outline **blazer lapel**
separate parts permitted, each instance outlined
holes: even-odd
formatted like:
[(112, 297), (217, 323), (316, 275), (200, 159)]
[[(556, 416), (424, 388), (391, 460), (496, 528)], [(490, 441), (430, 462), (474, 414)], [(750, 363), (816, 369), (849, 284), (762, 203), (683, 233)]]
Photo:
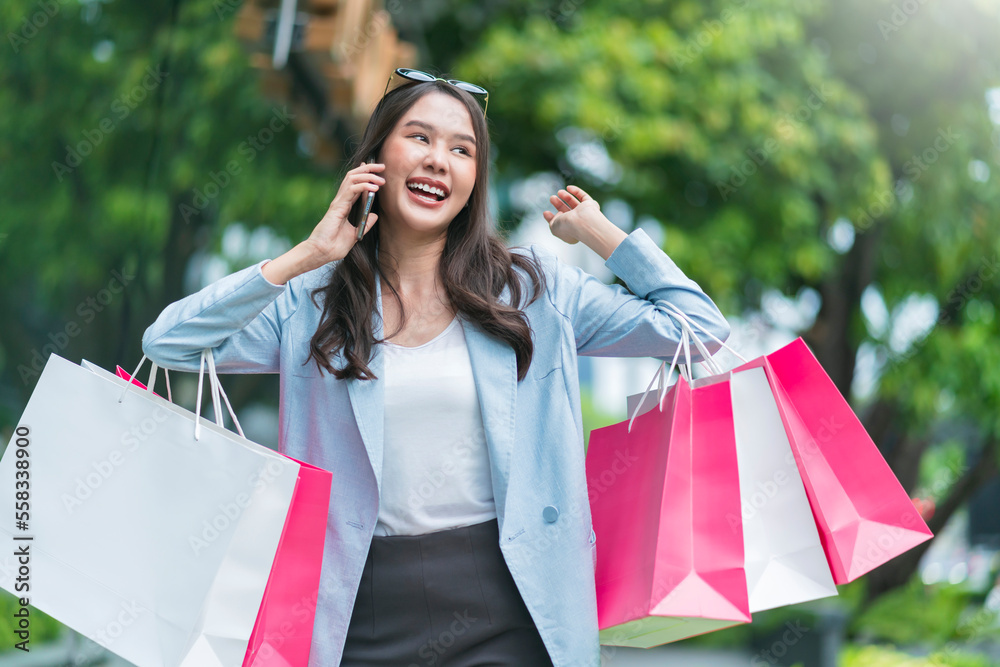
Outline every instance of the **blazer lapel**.
[[(383, 455), (384, 423), (384, 360), (382, 347), (375, 344), (373, 357), (368, 365), (377, 380), (360, 380), (348, 377), (347, 386), (354, 415), (376, 479), (378, 492), (381, 498), (381, 478)], [(372, 314), (372, 329), (375, 338), (381, 338), (383, 333), (382, 322), (382, 300), (379, 275), (376, 271), (377, 313)]]
[(515, 405), (517, 386), (517, 376), (516, 357), (513, 348), (488, 335), (476, 324), (468, 321), (459, 315), (464, 331), (478, 397), (490, 460), (494, 499), (501, 528), (505, 512), (511, 461), (515, 432)]
[[(459, 313), (465, 336), (480, 407), (490, 459), (494, 498), (502, 524), (515, 430), (514, 415), (517, 386), (516, 355), (511, 347), (489, 336), (476, 324), (468, 321)], [(380, 497), (384, 439), (384, 359), (382, 346), (376, 345), (374, 354), (369, 366), (378, 379), (365, 382), (352, 378), (346, 381), (354, 415), (374, 472)], [(377, 317), (373, 314), (372, 328), (375, 338), (383, 336), (381, 280), (376, 272)], [(499, 299), (505, 304), (509, 298), (509, 288), (505, 288)]]

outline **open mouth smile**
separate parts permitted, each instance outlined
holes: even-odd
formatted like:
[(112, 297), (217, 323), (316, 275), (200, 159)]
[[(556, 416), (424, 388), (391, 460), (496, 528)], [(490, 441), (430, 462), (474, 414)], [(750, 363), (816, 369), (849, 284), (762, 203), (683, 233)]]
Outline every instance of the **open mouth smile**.
[(430, 181), (430, 179), (412, 179), (405, 184), (412, 200), (422, 203), (427, 204), (437, 205), (444, 201), (450, 194), (446, 186), (440, 182)]

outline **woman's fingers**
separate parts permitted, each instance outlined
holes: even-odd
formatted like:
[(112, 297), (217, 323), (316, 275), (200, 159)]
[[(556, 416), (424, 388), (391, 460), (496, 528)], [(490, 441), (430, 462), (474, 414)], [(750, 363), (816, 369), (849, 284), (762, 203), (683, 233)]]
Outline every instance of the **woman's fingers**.
[(557, 210), (561, 212), (566, 212), (570, 210), (570, 206), (557, 195), (550, 196), (550, 201)]
[[(587, 193), (580, 188), (574, 185), (570, 185), (565, 189), (558, 190), (557, 195), (550, 195), (550, 201), (559, 213), (569, 212), (577, 207), (580, 203), (592, 199)], [(543, 216), (549, 223), (558, 214), (547, 211), (543, 211)]]

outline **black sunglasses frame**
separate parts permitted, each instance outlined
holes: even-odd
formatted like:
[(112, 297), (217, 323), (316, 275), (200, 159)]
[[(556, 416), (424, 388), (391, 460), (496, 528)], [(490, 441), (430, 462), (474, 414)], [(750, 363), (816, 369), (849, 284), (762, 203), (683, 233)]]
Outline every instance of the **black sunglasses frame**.
[[(438, 81), (443, 81), (468, 92), (473, 95), (482, 97), (484, 101), (483, 106), (484, 117), (488, 106), (489, 91), (479, 85), (454, 79), (444, 79), (423, 71), (410, 68), (396, 68), (387, 81), (383, 97), (390, 91), (390, 85), (394, 77), (398, 77), (402, 80), (416, 83)], [(401, 85), (405, 85), (403, 82), (392, 87), (393, 90)]]

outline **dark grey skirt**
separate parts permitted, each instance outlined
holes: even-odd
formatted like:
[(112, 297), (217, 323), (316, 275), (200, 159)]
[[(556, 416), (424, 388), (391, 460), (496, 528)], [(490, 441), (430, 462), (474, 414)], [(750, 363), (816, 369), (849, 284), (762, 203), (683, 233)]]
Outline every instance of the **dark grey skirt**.
[(343, 653), (341, 667), (432, 667), (551, 667), (552, 662), (504, 560), (499, 545), (498, 519), (423, 535), (373, 536), (357, 595)]

